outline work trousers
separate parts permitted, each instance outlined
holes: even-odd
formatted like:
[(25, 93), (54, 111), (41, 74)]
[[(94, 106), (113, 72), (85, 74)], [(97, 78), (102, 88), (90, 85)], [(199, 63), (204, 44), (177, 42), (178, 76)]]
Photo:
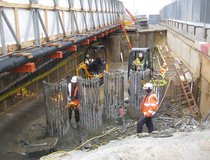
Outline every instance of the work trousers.
[(75, 119), (76, 123), (78, 123), (80, 119), (79, 113), (79, 109), (74, 109), (74, 107), (70, 107), (69, 110), (69, 121), (71, 121), (72, 115), (72, 111), (74, 110), (75, 115)]
[(137, 126), (137, 133), (142, 133), (143, 129), (143, 124), (144, 126), (145, 122), (148, 129), (148, 133), (152, 133), (150, 132), (154, 131), (154, 126), (152, 121), (152, 117), (146, 117), (142, 116), (138, 121)]

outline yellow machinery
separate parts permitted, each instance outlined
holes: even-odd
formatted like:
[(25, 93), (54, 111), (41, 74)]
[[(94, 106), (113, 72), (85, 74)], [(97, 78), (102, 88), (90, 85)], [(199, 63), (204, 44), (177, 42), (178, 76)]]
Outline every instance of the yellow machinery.
[[(107, 58), (106, 54), (106, 50), (104, 46), (102, 45), (98, 45), (96, 46), (92, 46), (88, 48), (85, 52), (85, 57), (84, 62), (80, 63), (76, 68), (76, 75), (81, 77), (84, 78), (90, 79), (97, 76), (97, 77), (101, 79), (102, 83), (103, 81), (103, 74), (104, 70), (107, 71), (108, 71), (108, 65), (106, 62)], [(87, 65), (86, 60), (87, 56), (90, 60), (91, 59)]]
[(135, 21), (136, 21), (136, 19), (127, 8), (125, 9), (129, 16), (130, 16), (131, 20), (124, 20), (124, 26), (128, 26), (129, 27), (133, 26)]

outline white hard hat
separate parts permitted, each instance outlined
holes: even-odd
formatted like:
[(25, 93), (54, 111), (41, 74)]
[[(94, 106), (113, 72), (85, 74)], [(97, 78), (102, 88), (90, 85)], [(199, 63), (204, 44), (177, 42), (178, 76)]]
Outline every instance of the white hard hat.
[(143, 54), (141, 53), (139, 53), (139, 57), (142, 58), (143, 56)]
[(165, 61), (163, 64), (163, 67), (166, 67), (167, 65)]
[(77, 76), (73, 76), (71, 80), (72, 83), (77, 83), (78, 79), (78, 77)]
[(151, 89), (152, 91), (153, 87), (153, 84), (151, 83), (147, 83), (145, 84), (144, 84), (143, 88), (144, 90)]

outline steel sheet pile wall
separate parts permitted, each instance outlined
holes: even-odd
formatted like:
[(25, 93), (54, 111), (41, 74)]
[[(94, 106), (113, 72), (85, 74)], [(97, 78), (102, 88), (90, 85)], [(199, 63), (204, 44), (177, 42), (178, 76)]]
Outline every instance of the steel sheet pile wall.
[(143, 71), (138, 72), (132, 71), (130, 73), (130, 106), (134, 108), (139, 111), (140, 111), (139, 106), (141, 101), (142, 101), (144, 94), (142, 81), (143, 79)]
[(102, 119), (103, 109), (100, 103), (100, 94), (99, 90), (100, 82), (99, 78), (85, 79), (79, 78), (79, 93), (80, 111), (80, 122), (83, 127), (89, 130), (95, 130), (100, 128), (102, 124)]
[(162, 21), (164, 19), (170, 19), (182, 21), (187, 22), (192, 22), (208, 24), (210, 23), (210, 9), (209, 11), (210, 5), (210, 1), (208, 0), (176, 0), (176, 1), (166, 6), (162, 9), (160, 13)]
[(48, 83), (44, 82), (44, 94), (45, 100), (46, 116), (47, 134), (49, 134), (51, 136), (61, 136), (66, 134), (69, 129), (69, 120), (68, 111), (64, 111), (64, 109), (67, 103), (67, 82), (68, 81), (64, 80), (58, 83)]
[(164, 95), (166, 87), (166, 85), (160, 86), (158, 86), (154, 85), (154, 90), (157, 96), (158, 100), (159, 104), (160, 103)]
[(116, 118), (118, 115), (118, 107), (124, 105), (124, 72), (121, 72), (117, 71), (115, 72), (111, 72), (113, 73), (108, 72), (104, 72), (104, 107), (106, 118)]
[(146, 71), (131, 71), (130, 74), (130, 106), (137, 110), (138, 111), (140, 111), (139, 107), (144, 95), (143, 87), (143, 83), (148, 82), (149, 82), (151, 77), (150, 76), (150, 71), (148, 70), (144, 70)]

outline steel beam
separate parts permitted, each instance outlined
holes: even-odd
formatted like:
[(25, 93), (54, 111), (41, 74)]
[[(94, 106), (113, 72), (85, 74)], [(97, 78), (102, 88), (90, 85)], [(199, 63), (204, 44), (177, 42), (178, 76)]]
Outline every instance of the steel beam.
[(106, 26), (104, 14), (104, 9), (103, 0), (100, 0), (101, 9), (102, 13), (103, 25), (104, 26)]
[(39, 11), (38, 12), (38, 17), (41, 24), (43, 30), (45, 34), (47, 41), (49, 40), (49, 37), (46, 29), (43, 21)]
[(88, 29), (86, 17), (86, 13), (84, 11), (84, 7), (83, 0), (80, 0), (81, 9), (82, 13), (85, 26), (86, 29), (84, 30), (88, 31)]
[(20, 43), (17, 37), (15, 32), (12, 27), (12, 26), (9, 21), (6, 15), (2, 9), (2, 15), (10, 31), (18, 46), (20, 46)]
[(1, 7), (0, 10), (0, 29), (1, 27), (0, 33), (2, 48), (2, 54), (5, 55), (7, 54), (6, 47), (5, 36), (3, 24), (3, 18), (2, 13), (3, 9)]
[(95, 0), (96, 12), (99, 24), (98, 28), (99, 27), (101, 27), (100, 19), (99, 15), (98, 4), (98, 0)]
[(29, 16), (26, 29), (25, 34), (24, 41), (25, 43), (28, 39), (30, 29), (31, 25), (31, 23), (33, 16), (33, 12), (35, 11), (31, 10)]
[(92, 0), (88, 0), (89, 7), (89, 11), (91, 16), (92, 22), (92, 27), (90, 28), (95, 29), (96, 28), (95, 25), (94, 15), (93, 12), (91, 12), (93, 8), (92, 7), (92, 3), (93, 5)]
[(59, 20), (59, 14), (58, 16), (59, 12), (58, 14), (59, 11), (55, 11), (55, 22), (57, 30), (57, 33), (60, 34)]
[(65, 28), (60, 15), (59, 11), (57, 12), (58, 16), (58, 19), (60, 23), (63, 33), (64, 36), (66, 36), (66, 33)]
[(33, 14), (33, 26), (34, 32), (35, 42), (34, 40), (35, 44), (36, 45), (40, 45), (40, 31), (39, 27), (38, 14), (38, 9), (34, 9)]
[[(76, 33), (79, 33), (79, 29), (76, 16), (75, 11), (71, 11), (74, 21), (76, 28)], [(73, 0), (68, 0), (69, 5), (69, 9), (70, 11), (72, 7), (73, 9), (73, 4), (74, 4)], [(73, 23), (72, 26), (74, 26)]]
[(39, 0), (29, 0), (30, 4), (38, 4), (39, 2)]

